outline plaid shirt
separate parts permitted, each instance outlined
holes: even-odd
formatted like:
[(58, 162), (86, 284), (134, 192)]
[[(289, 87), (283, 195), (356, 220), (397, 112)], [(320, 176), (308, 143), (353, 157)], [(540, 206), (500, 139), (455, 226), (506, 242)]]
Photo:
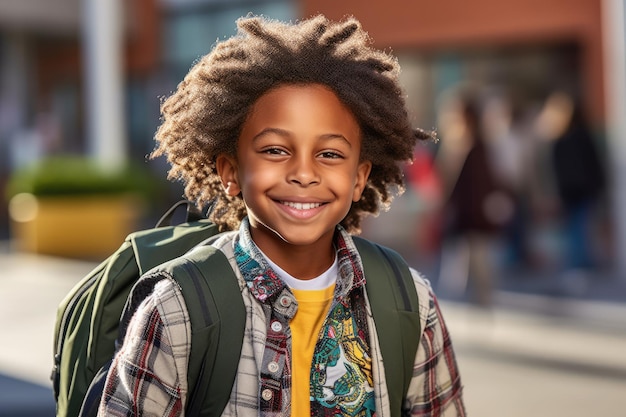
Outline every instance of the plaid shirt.
[[(273, 273), (250, 238), (246, 220), (239, 233), (233, 232), (223, 235), (214, 245), (224, 252), (238, 275), (247, 317), (240, 361), (229, 401), (222, 416), (256, 417), (290, 416), (290, 348), (288, 323), (298, 307), (291, 291)], [(131, 322), (124, 344), (116, 356), (108, 375), (98, 416), (183, 416), (188, 393), (187, 376), (191, 328), (182, 295), (174, 280), (167, 278), (157, 284), (155, 290), (142, 304)], [(414, 365), (413, 376), (406, 399), (405, 406), (411, 416), (465, 416), (460, 378), (451, 342), (436, 299), (427, 281), (412, 270), (420, 304), (419, 309), (422, 333)], [(339, 227), (335, 242), (338, 252), (339, 271), (333, 305), (341, 304), (352, 293), (364, 290), (364, 282), (360, 257), (349, 235)], [(369, 304), (366, 299), (361, 303), (367, 318), (364, 331), (369, 335), (369, 355), (377, 417), (391, 416), (382, 357)]]

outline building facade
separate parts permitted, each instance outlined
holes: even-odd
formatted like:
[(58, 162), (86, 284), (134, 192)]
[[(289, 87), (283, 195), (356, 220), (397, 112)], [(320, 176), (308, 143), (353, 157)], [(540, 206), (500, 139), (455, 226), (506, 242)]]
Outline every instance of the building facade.
[[(496, 95), (504, 95), (529, 113), (537, 111), (548, 94), (557, 88), (572, 92), (584, 105), (601, 148), (605, 148), (606, 90), (603, 45), (602, 0), (472, 0), (408, 1), (394, 0), (366, 2), (349, 0), (131, 0), (123, 2), (123, 80), (125, 147), (131, 158), (141, 159), (152, 150), (154, 132), (159, 122), (159, 99), (171, 93), (195, 60), (209, 51), (215, 41), (234, 34), (236, 18), (250, 13), (263, 14), (275, 19), (290, 20), (322, 13), (333, 19), (353, 15), (360, 20), (378, 47), (393, 51), (399, 58), (403, 70), (402, 81), (408, 93), (410, 110), (417, 126), (436, 129), (438, 122), (438, 102), (445, 92), (458, 85), (470, 83)], [(84, 36), (89, 27), (79, 0), (51, 0), (45, 14), (36, 0), (5, 1), (0, 6), (0, 183), (4, 184), (13, 169), (51, 153), (88, 153), (90, 148), (87, 124), (89, 107), (86, 101)], [(7, 236), (6, 206), (2, 204), (0, 230)], [(153, 169), (165, 169), (157, 160)], [(606, 214), (601, 221), (611, 223)]]

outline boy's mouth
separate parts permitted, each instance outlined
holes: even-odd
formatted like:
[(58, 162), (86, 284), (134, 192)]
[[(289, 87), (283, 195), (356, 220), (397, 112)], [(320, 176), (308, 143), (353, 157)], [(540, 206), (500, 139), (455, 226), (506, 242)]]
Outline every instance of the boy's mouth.
[(312, 209), (317, 208), (323, 205), (323, 203), (304, 203), (296, 202), (284, 201), (280, 201), (280, 203), (291, 208), (293, 208), (297, 210), (308, 210)]

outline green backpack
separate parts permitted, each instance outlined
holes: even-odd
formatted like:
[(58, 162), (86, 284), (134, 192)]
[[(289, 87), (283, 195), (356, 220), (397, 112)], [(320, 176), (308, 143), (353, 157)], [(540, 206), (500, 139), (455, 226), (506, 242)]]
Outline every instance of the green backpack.
[[(181, 287), (191, 321), (192, 339), (188, 379), (190, 393), (185, 414), (191, 416), (219, 416), (228, 403), (239, 360), (245, 323), (245, 312), (238, 284), (230, 265), (223, 253), (205, 242), (217, 233), (217, 227), (193, 209), (190, 203), (183, 201), (173, 206), (163, 217), (156, 228), (132, 233), (119, 249), (79, 282), (59, 305), (55, 329), (55, 351), (52, 377), (57, 408), (57, 417), (68, 417), (96, 415), (107, 371), (118, 344), (122, 341), (128, 321), (134, 310), (157, 282), (148, 271), (160, 265), (159, 270), (167, 269)], [(384, 324), (377, 326), (393, 416), (400, 416), (403, 399), (408, 389), (420, 332), (417, 296), (408, 266), (395, 251), (355, 236), (355, 242), (363, 260), (367, 291), (375, 321)], [(187, 204), (187, 222), (174, 226), (168, 225), (176, 208)]]

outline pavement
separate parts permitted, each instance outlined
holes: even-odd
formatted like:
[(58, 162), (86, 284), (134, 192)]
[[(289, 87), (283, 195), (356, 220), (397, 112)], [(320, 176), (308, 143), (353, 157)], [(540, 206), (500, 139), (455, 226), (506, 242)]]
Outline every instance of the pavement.
[[(511, 273), (502, 281), (496, 295), (496, 306), (488, 311), (474, 308), (464, 300), (441, 297), (441, 305), (461, 361), (465, 355), (479, 355), (483, 358), (522, 362), (602, 376), (626, 382), (626, 282), (608, 274), (585, 277), (583, 282), (571, 287), (545, 277), (532, 277)], [(0, 417), (29, 416), (54, 416), (54, 401), (49, 377), (52, 365), (53, 330), (57, 306), (70, 289), (97, 264), (90, 262), (14, 252), (5, 245), (0, 245), (0, 326), (3, 342), (0, 346)]]

